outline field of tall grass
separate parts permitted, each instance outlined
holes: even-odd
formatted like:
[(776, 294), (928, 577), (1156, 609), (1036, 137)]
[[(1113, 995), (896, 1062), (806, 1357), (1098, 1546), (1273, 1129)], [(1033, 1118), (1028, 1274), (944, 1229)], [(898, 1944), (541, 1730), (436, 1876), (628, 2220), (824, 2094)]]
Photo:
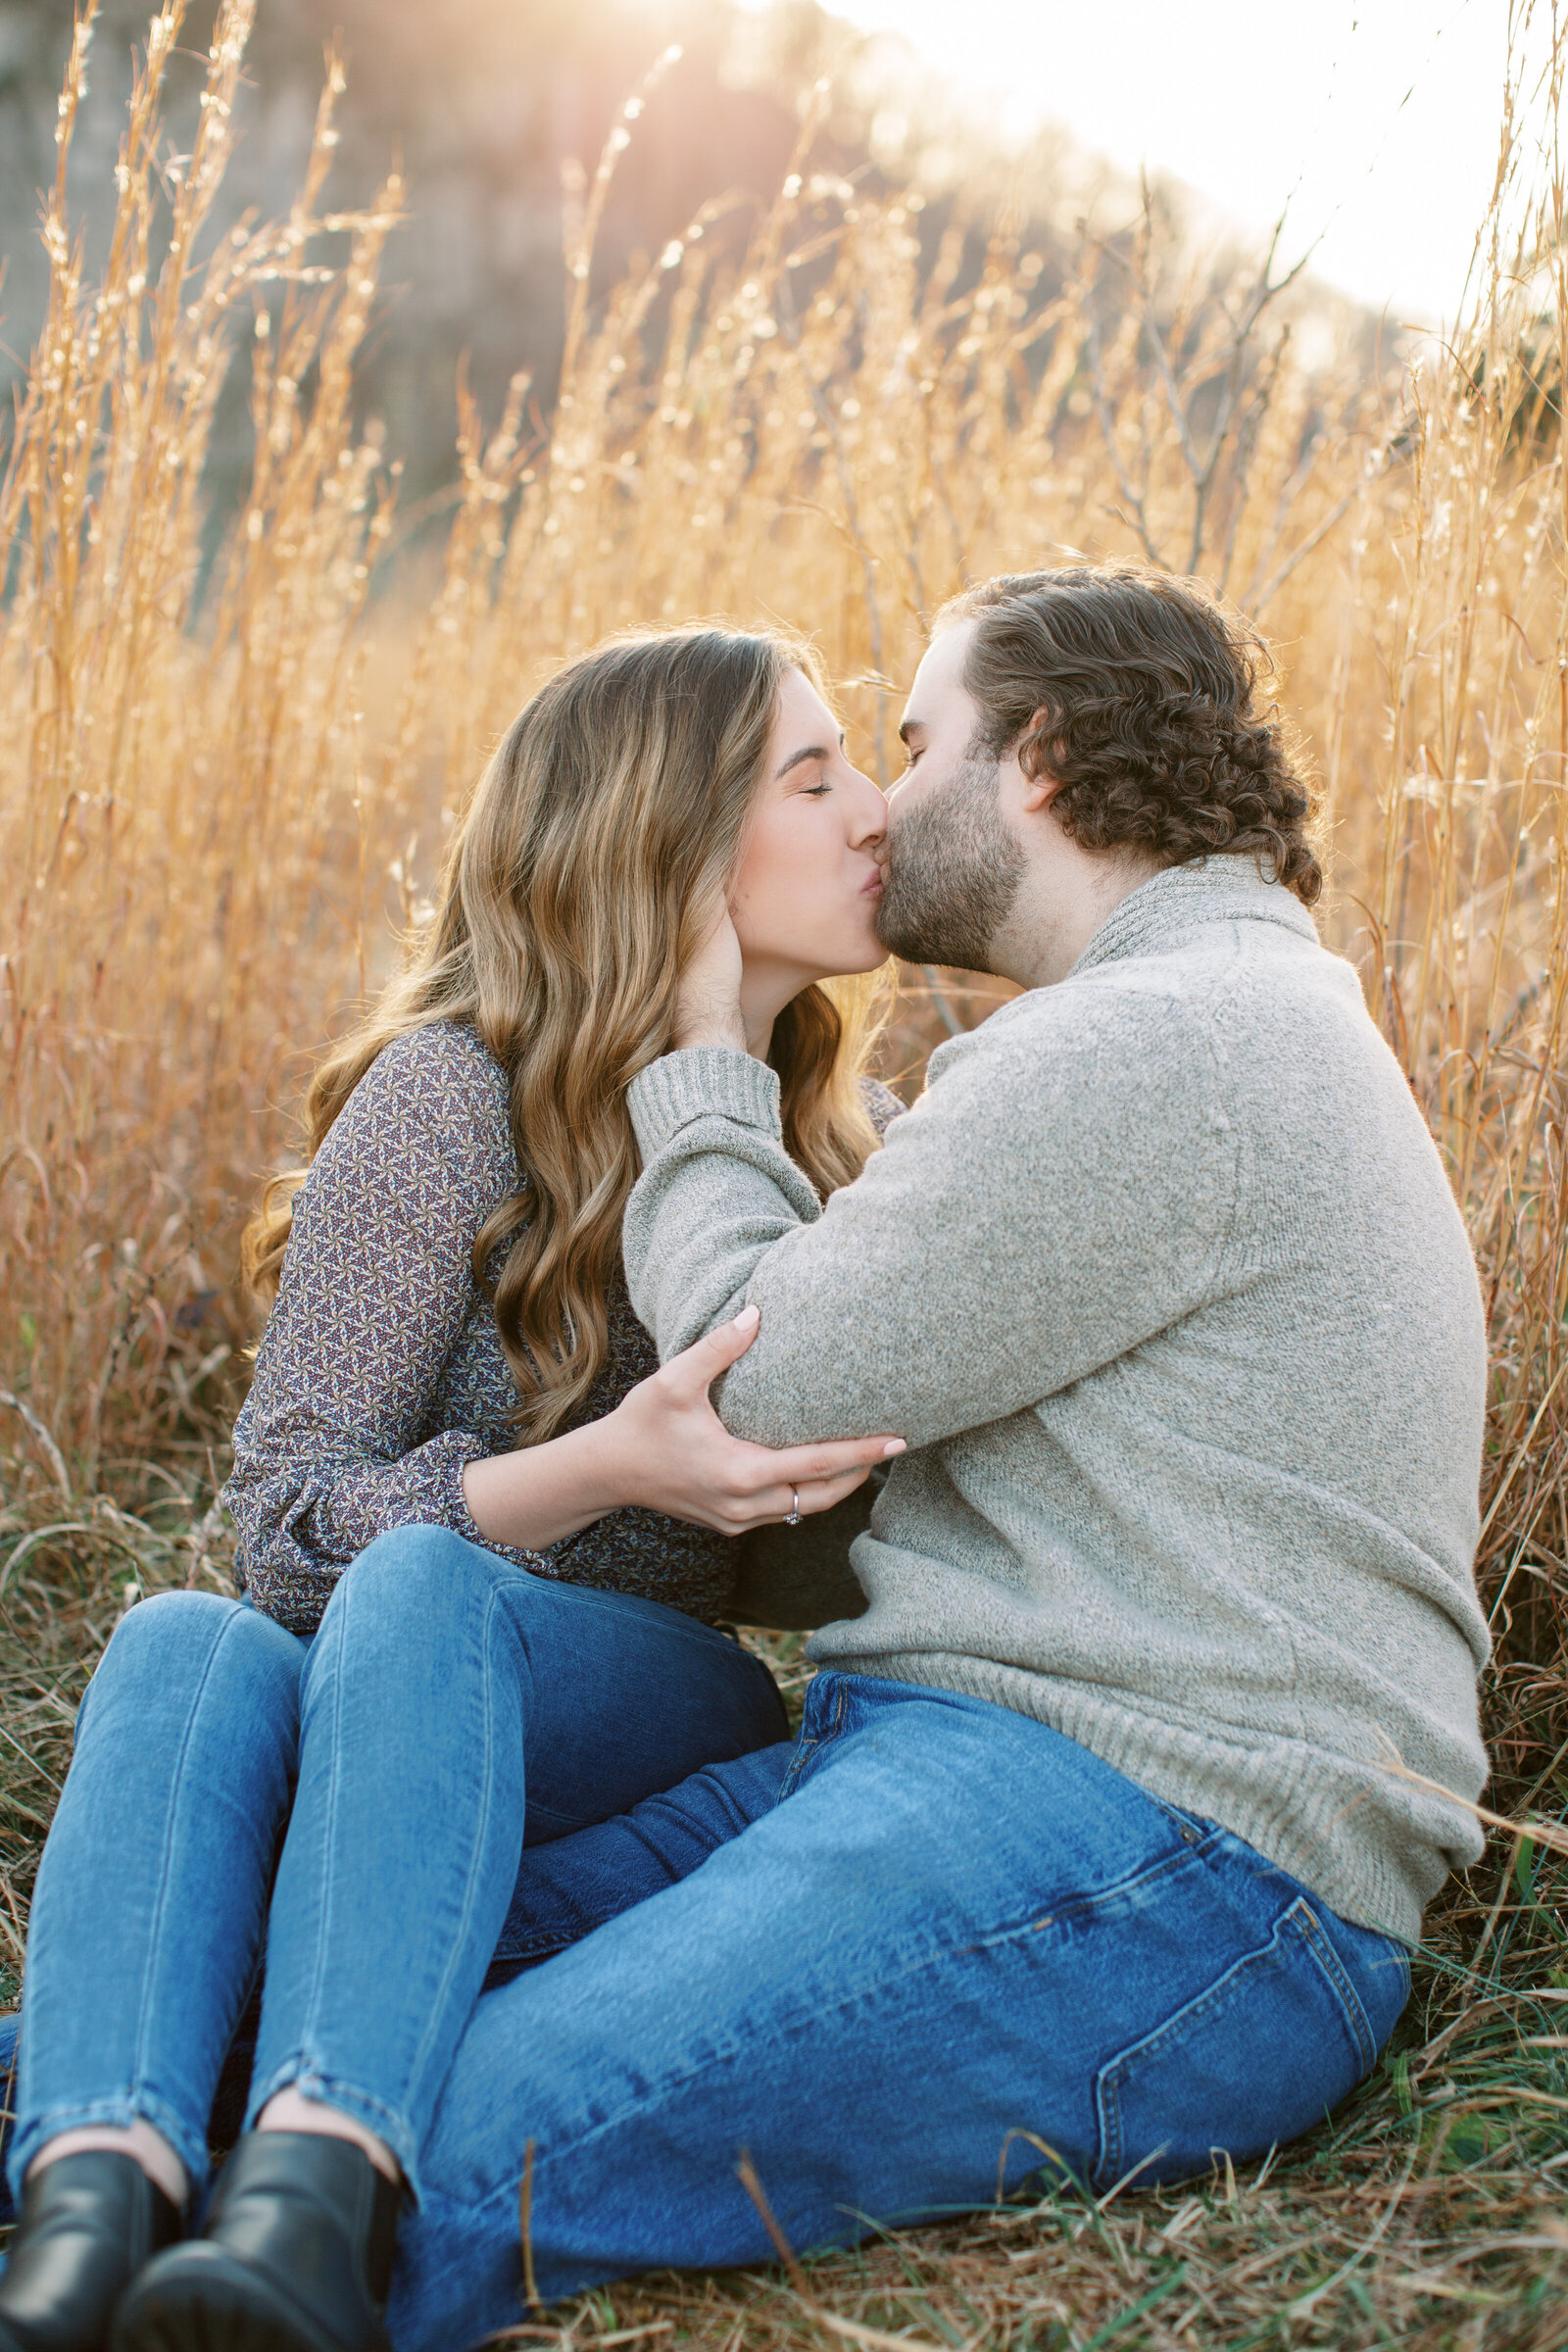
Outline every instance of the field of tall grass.
[[(757, 2278), (645, 2282), (524, 2325), (529, 2340), (997, 2347), (1337, 2346), (1557, 2352), (1568, 2339), (1568, 1939), (1560, 1914), (1568, 1793), (1568, 490), (1562, 444), (1568, 256), (1557, 122), (1566, 37), (1549, 24), (1545, 79), (1515, 74), (1502, 97), (1495, 196), (1451, 336), (1372, 341), (1271, 260), (1194, 250), (1161, 196), (1078, 231), (1068, 271), (1030, 245), (1026, 204), (976, 206), (821, 167), (809, 111), (789, 176), (745, 224), (717, 203), (626, 281), (590, 296), (594, 230), (612, 172), (657, 88), (632, 96), (601, 162), (566, 193), (566, 361), (549, 412), (520, 380), (502, 418), (462, 411), (458, 481), (439, 544), (399, 518), (397, 455), (356, 406), (355, 371), (404, 191), (394, 176), (363, 213), (329, 209), (339, 66), (330, 62), (309, 172), (287, 219), (215, 229), (251, 1), (223, 0), (192, 150), (172, 161), (159, 113), (182, 5), (154, 21), (126, 123), (109, 259), (90, 280), (63, 190), (91, 24), (83, 18), (60, 108), (60, 175), (44, 223), (54, 292), (22, 405), (0, 444), (0, 1942), (15, 1989), (33, 1864), (67, 1760), (73, 1706), (119, 1613), (146, 1590), (227, 1578), (229, 1540), (214, 1500), (254, 1322), (236, 1287), (236, 1234), (263, 1173), (287, 1156), (304, 1062), (395, 959), (487, 747), (553, 662), (618, 625), (698, 613), (780, 619), (814, 633), (837, 681), (856, 755), (890, 781), (899, 705), (935, 608), (968, 579), (1056, 560), (1128, 555), (1209, 579), (1259, 619), (1279, 650), (1281, 698), (1321, 775), (1332, 862), (1326, 932), (1352, 960), (1446, 1157), (1485, 1276), (1494, 1364), (1480, 1571), (1498, 1647), (1487, 1693), (1498, 1828), (1489, 1859), (1434, 1910), (1412, 2006), (1376, 2079), (1328, 2128), (1256, 2173), (1156, 2194), (1037, 2194), (978, 2220)], [(989, 998), (972, 976), (912, 972), (891, 1034), (889, 1073), (907, 1086), (942, 1030), (983, 1017)], [(241, 509), (209, 515), (202, 467), (220, 387), (232, 365), (250, 368), (256, 461)]]

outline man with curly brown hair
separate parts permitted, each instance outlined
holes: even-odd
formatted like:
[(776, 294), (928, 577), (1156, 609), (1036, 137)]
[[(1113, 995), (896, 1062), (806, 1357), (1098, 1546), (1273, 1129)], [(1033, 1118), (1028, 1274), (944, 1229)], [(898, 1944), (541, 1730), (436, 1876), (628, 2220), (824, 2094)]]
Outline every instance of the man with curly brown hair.
[[(1298, 771), (1279, 717), (1253, 708), (1266, 649), (1245, 622), (1167, 574), (1083, 567), (994, 578), (944, 607), (901, 727), (909, 768), (895, 792), (879, 933), (892, 952), (910, 960), (1003, 973), (1035, 986), (1063, 977), (1093, 931), (1122, 896), (1159, 870), (1215, 855), (1250, 855), (1307, 906), (1319, 898), (1323, 877), (1308, 835), (1313, 796)], [(1052, 821), (1034, 827), (1020, 821), (1049, 810)]]
[(817, 1632), (801, 1740), (704, 1773), (630, 1816), (537, 1848), (518, 1892), (554, 1958), (481, 2000), (445, 2089), (391, 2315), (400, 2352), (466, 2343), (510, 2317), (521, 2192), (527, 2291), (544, 2303), (630, 2271), (741, 2263), (990, 2201), (1039, 2166), (1109, 2191), (1253, 2159), (1315, 2123), (1371, 2069), (1403, 2004), (1424, 1904), (1481, 1849), (1471, 1806), (1486, 1777), (1475, 1691), (1488, 1642), (1472, 1580), (1486, 1363), (1477, 1274), (1437, 1150), (1347, 965), (1318, 943), (1309, 794), (1257, 689), (1263, 651), (1247, 627), (1188, 583), (1090, 566), (994, 580), (947, 610), (903, 720), (910, 769), (891, 798), (881, 933), (904, 956), (998, 972), (1025, 992), (932, 1056), (927, 1090), (857, 1180), (822, 1203), (781, 1147), (778, 1075), (748, 1050), (724, 922), (686, 974), (676, 1043), (629, 1090), (644, 1164), (623, 1230), (631, 1297), (666, 1358), (731, 1318), (759, 1334), (715, 1390), (727, 1425), (773, 1446), (891, 1430), (908, 1439), (851, 1555), (864, 1603)]

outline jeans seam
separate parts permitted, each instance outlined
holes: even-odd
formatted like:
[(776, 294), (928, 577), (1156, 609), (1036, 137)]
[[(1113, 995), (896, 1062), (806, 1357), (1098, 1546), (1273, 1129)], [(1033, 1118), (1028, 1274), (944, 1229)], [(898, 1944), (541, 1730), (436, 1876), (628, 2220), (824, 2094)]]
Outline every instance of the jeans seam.
[[(482, 1808), (474, 1827), (458, 1929), (449, 1945), (445, 1970), (429, 2004), (424, 2034), (416, 2047), (408, 2069), (408, 2102), (412, 2106), (419, 2074), (426, 2063), (443, 1996), (450, 1988), (453, 1973), (463, 1952), (466, 1932), (471, 1919), (475, 1888), (478, 1882), (478, 1859), (494, 1805), (493, 1725), (494, 1719), (493, 1676), (487, 1672), (480, 1677), (484, 1695), (484, 1752), (490, 1760), (482, 1796)], [(493, 1588), (488, 1597), (481, 1639), (483, 1656), (488, 1656), (498, 1606), (498, 1594)]]
[[(346, 1611), (341, 1609), (334, 1616), (335, 1670), (331, 1685), (330, 1765), (326, 1813), (322, 1841), (323, 1850), (329, 1854), (334, 1841), (339, 1790), (341, 1693), (345, 1639), (342, 1621)], [(310, 1988), (303, 2010), (298, 2045), (306, 2044), (315, 2038), (330, 1936), (331, 1873), (323, 1868), (316, 1910), (317, 1946)], [(303, 1766), (306, 1739), (302, 1706), (300, 1760)]]
[(172, 1780), (160, 1857), (158, 1889), (147, 1939), (147, 1957), (144, 1963), (131, 2068), (131, 2082), (140, 2083), (145, 2074), (152, 1975), (159, 1950), (162, 1926), (167, 1907), (175, 1813), (203, 1695), (216, 1666), (218, 1654), (240, 1611), (238, 1602), (225, 1618), (204, 1665), (186, 1719), (177, 1763)]
[(183, 2165), (192, 2190), (199, 2190), (211, 2167), (205, 2131), (193, 2131), (172, 2104), (151, 2090), (138, 2075), (121, 2095), (60, 2103), (38, 2114), (8, 2151), (7, 2173), (12, 2173), (17, 2155), (24, 2155), (23, 2178), (38, 2150), (49, 2140), (71, 2131), (103, 2127), (125, 2129), (140, 2121), (151, 2125), (169, 2142)]
[(416, 2141), (407, 2118), (373, 2093), (322, 2067), (304, 2046), (298, 2046), (279, 2062), (268, 2079), (253, 2094), (253, 2113), (257, 2113), (283, 2089), (298, 2088), (301, 2097), (347, 2112), (377, 2119), (372, 2127), (392, 2149), (417, 2203)]
[(830, 1719), (819, 1734), (808, 1735), (803, 1731), (797, 1743), (796, 1753), (780, 1787), (775, 1803), (782, 1803), (798, 1786), (808, 1761), (818, 1749), (828, 1744), (839, 1736), (848, 1699), (848, 1683), (845, 1677), (839, 1675), (831, 1705)]
[(1304, 1913), (1298, 1928), (1303, 1942), (1316, 1960), (1338, 1995), (1360, 2055), (1362, 2081), (1376, 2061), (1377, 2050), (1370, 2025), (1355, 1989), (1329, 1940), (1315, 1912), (1303, 1899), (1300, 1907)]

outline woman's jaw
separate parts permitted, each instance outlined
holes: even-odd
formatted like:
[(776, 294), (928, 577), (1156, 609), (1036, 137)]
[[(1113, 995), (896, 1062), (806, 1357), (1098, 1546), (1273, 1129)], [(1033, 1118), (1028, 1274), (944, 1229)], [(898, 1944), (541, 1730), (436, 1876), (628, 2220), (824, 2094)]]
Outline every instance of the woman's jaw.
[(750, 1052), (764, 1057), (775, 1019), (806, 987), (830, 976), (869, 971), (886, 959), (874, 926), (883, 884), (879, 856), (886, 827), (886, 806), (877, 787), (849, 763), (839, 724), (802, 671), (790, 668), (783, 679), (761, 785), (730, 893), (730, 910), (741, 952), (740, 1007)]

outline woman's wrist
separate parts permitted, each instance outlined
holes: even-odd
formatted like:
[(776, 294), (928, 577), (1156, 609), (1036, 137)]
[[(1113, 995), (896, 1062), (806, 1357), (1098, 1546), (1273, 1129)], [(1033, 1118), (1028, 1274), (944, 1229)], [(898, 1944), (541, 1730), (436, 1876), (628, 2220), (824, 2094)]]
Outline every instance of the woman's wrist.
[(631, 1499), (623, 1491), (625, 1466), (616, 1432), (610, 1427), (617, 1419), (617, 1412), (543, 1444), (470, 1461), (463, 1472), (464, 1502), (485, 1542), (527, 1550), (544, 1550), (577, 1533)]

